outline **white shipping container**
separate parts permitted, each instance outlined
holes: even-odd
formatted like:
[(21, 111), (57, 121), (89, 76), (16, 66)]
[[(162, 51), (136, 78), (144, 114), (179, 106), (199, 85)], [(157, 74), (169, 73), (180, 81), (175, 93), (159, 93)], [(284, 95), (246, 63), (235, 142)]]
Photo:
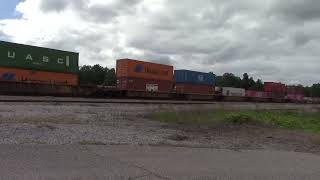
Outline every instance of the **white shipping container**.
[(225, 96), (239, 96), (237, 97), (241, 96), (245, 96), (245, 89), (239, 88), (225, 87), (221, 87), (222, 89), (222, 95)]

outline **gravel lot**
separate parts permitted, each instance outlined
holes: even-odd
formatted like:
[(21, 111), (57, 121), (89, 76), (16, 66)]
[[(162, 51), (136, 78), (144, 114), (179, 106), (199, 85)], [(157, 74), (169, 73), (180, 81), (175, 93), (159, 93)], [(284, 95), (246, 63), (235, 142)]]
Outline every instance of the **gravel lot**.
[[(215, 110), (217, 105), (170, 105), (116, 104), (73, 104), (51, 103), (0, 103), (0, 144), (45, 144), (64, 145), (69, 144), (92, 145), (140, 145), (171, 146), (209, 147), (238, 150), (247, 149), (287, 150), (292, 151), (320, 153), (320, 136), (316, 134), (309, 134), (269, 128), (251, 126), (233, 127), (224, 127), (217, 129), (196, 128), (192, 127), (170, 125), (154, 121), (148, 118), (147, 114), (153, 111), (167, 110), (210, 109)], [(220, 106), (224, 109), (233, 109), (238, 106), (241, 109), (256, 107), (270, 109), (274, 108), (277, 109), (280, 105), (272, 106), (268, 104), (265, 108), (261, 105), (246, 104), (242, 106), (230, 103), (228, 107), (227, 105)], [(311, 109), (300, 106), (301, 109)], [(287, 105), (289, 110), (292, 106)]]

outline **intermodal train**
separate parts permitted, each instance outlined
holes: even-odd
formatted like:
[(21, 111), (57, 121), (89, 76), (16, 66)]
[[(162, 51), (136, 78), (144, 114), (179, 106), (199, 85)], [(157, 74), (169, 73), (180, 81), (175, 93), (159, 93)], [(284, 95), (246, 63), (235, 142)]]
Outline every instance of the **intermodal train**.
[(238, 88), (224, 87), (215, 87), (215, 75), (211, 73), (206, 73), (188, 70), (175, 70), (173, 66), (130, 59), (121, 59), (117, 60), (116, 69), (117, 85), (113, 87), (83, 85), (79, 84), (78, 76), (79, 66), (79, 54), (77, 53), (14, 43), (0, 41), (0, 94), (7, 95), (26, 95), (53, 96), (101, 97), (134, 98), (146, 98), (167, 99), (190, 100), (241, 101), (268, 102), (308, 102), (312, 103), (317, 102), (312, 98), (304, 98), (302, 90), (294, 87), (288, 87), (280, 83), (266, 82), (264, 91), (250, 91)]

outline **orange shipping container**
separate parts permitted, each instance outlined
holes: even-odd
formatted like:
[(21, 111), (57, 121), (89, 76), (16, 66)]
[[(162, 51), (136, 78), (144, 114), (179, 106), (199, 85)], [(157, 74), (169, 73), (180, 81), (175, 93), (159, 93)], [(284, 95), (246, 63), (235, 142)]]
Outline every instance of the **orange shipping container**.
[(28, 70), (12, 68), (1, 68), (0, 66), (0, 80), (5, 81), (16, 81), (29, 82), (38, 83), (53, 84), (70, 85), (74, 86), (78, 85), (78, 75), (74, 74), (57, 73), (53, 72), (40, 71)]
[(133, 78), (148, 79), (157, 80), (174, 81), (173, 72), (173, 66), (160, 64), (153, 63), (135, 60), (129, 59), (119, 59), (121, 60), (117, 60), (116, 72), (117, 78), (122, 78), (124, 77), (129, 78)]

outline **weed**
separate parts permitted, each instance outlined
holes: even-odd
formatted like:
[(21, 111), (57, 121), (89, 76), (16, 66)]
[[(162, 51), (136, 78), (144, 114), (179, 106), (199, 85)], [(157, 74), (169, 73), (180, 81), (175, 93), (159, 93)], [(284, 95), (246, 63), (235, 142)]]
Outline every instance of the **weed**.
[(153, 119), (168, 123), (184, 124), (197, 125), (205, 125), (210, 127), (214, 126), (218, 126), (224, 124), (229, 124), (242, 125), (246, 124), (263, 125), (267, 125), (279, 128), (283, 128), (293, 130), (302, 130), (308, 132), (320, 132), (320, 113), (290, 112), (284, 112), (262, 111), (220, 111), (216, 112), (204, 111), (199, 111), (177, 112), (172, 111), (170, 112), (157, 112), (150, 115)]

